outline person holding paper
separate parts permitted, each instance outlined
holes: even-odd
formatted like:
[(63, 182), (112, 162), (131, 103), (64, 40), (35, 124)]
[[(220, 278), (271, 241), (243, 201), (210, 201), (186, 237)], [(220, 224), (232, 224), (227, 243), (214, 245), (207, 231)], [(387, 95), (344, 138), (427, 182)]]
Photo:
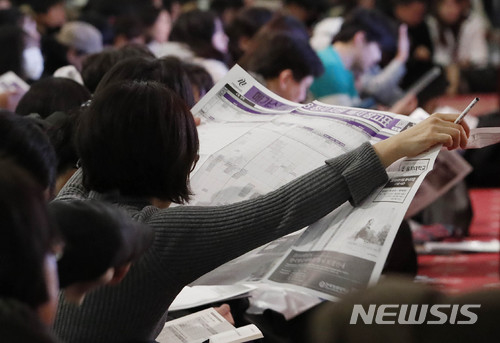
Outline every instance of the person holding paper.
[[(311, 87), (312, 94), (320, 101), (331, 104), (348, 106), (371, 107), (376, 104), (374, 100), (387, 101), (382, 98), (389, 96), (391, 99), (389, 103), (395, 107), (389, 111), (400, 113), (409, 113), (416, 107), (416, 100), (414, 96), (410, 98), (403, 98), (400, 102), (395, 101), (399, 94), (392, 95), (397, 88), (397, 84), (405, 72), (404, 64), (408, 55), (408, 39), (405, 25), (400, 28), (400, 35), (398, 56), (394, 59), (393, 63), (377, 75), (373, 74), (382, 57), (382, 46), (387, 45), (393, 35), (392, 29), (388, 23), (389, 19), (378, 11), (365, 9), (356, 9), (347, 16), (339, 31), (334, 37), (332, 45), (318, 52), (319, 57), (324, 65), (325, 71), (322, 75), (316, 77)], [(373, 96), (365, 101), (360, 98), (360, 92), (367, 96)], [(380, 97), (381, 92), (385, 95)]]
[(82, 166), (58, 195), (58, 200), (65, 201), (76, 199), (103, 199), (124, 208), (133, 219), (151, 226), (155, 233), (153, 245), (131, 268), (126, 278), (118, 286), (102, 288), (87, 296), (81, 307), (77, 308), (61, 300), (54, 328), (63, 340), (74, 342), (99, 342), (150, 341), (155, 339), (166, 321), (168, 307), (183, 287), (214, 268), (263, 244), (304, 227), (316, 221), (346, 201), (358, 205), (376, 189), (387, 181), (386, 167), (403, 156), (414, 156), (437, 144), (452, 149), (465, 146), (469, 130), (466, 124), (454, 124), (457, 115), (437, 114), (396, 136), (371, 146), (367, 143), (337, 158), (326, 161), (325, 165), (274, 191), (254, 199), (228, 205), (211, 207), (189, 206), (170, 207), (170, 203), (186, 203), (190, 197), (189, 176), (198, 158), (198, 140), (196, 127), (190, 111), (179, 97), (163, 85), (152, 81), (126, 81), (121, 83), (111, 83), (97, 92), (82, 118), (76, 140)]

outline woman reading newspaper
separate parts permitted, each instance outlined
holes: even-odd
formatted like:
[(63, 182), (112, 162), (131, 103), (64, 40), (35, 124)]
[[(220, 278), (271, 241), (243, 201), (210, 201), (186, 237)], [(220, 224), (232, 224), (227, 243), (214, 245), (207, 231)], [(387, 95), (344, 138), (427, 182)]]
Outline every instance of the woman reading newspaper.
[(61, 300), (54, 330), (67, 342), (98, 342), (153, 341), (161, 330), (166, 320), (168, 307), (183, 287), (216, 267), (261, 245), (302, 228), (316, 221), (346, 201), (356, 205), (388, 180), (385, 168), (401, 157), (417, 155), (437, 144), (453, 149), (466, 146), (469, 130), (466, 124), (454, 124), (457, 115), (435, 114), (425, 121), (397, 135), (372, 146), (366, 142), (354, 150), (336, 158), (327, 160), (323, 166), (274, 191), (254, 199), (223, 206), (210, 207), (188, 206), (170, 207), (170, 203), (186, 203), (190, 198), (189, 176), (198, 158), (198, 137), (193, 117), (184, 102), (168, 88), (156, 82), (133, 81), (111, 84), (98, 92), (82, 117), (76, 141), (81, 160), (81, 167), (59, 194), (58, 200), (83, 199), (104, 199), (125, 209), (133, 219), (150, 225), (155, 233), (153, 245), (132, 267), (126, 278), (117, 286), (103, 288), (89, 295), (80, 307), (72, 306)]

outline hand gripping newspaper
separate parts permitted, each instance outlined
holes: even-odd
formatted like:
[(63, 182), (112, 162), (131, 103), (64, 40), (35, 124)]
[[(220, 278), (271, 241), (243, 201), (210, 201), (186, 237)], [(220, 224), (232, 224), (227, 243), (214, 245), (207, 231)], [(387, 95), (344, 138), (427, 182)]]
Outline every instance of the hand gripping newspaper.
[[(326, 159), (340, 155), (357, 147), (365, 141), (374, 143), (394, 135), (414, 125), (418, 121), (408, 117), (385, 112), (328, 105), (316, 101), (308, 104), (293, 103), (277, 96), (261, 85), (239, 66), (235, 66), (192, 110), (193, 115), (201, 118), (202, 123), (199, 127), (200, 158), (191, 177), (191, 186), (194, 193), (191, 205), (221, 205), (252, 198), (271, 191), (323, 164)], [(378, 280), (397, 231), (414, 196), (427, 173), (432, 169), (440, 147), (436, 147), (417, 157), (401, 159), (388, 168), (389, 180), (386, 185), (377, 190), (360, 206), (354, 208), (348, 202), (319, 221), (301, 231), (265, 245), (218, 268), (195, 281), (192, 285), (249, 285), (253, 287), (251, 302), (254, 309), (272, 308), (291, 318), (324, 299), (334, 301), (352, 291), (365, 288)]]

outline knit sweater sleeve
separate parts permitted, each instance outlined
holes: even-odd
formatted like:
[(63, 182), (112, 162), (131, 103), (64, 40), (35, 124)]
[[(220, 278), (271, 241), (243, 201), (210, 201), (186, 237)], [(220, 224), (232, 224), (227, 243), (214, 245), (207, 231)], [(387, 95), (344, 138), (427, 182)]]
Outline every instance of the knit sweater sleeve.
[(89, 191), (83, 186), (83, 176), (81, 168), (76, 171), (64, 186), (59, 193), (56, 198), (58, 200), (83, 200), (88, 198)]
[(272, 192), (255, 199), (224, 206), (210, 207), (200, 207), (192, 206), (178, 207), (157, 211), (146, 221), (156, 229), (155, 248), (165, 269), (174, 274), (177, 282), (187, 284), (216, 267), (261, 245), (302, 228), (318, 220), (348, 200), (356, 206), (375, 189), (387, 181), (387, 175), (377, 155), (369, 143), (365, 143), (358, 148), (337, 158), (326, 161), (325, 165)]

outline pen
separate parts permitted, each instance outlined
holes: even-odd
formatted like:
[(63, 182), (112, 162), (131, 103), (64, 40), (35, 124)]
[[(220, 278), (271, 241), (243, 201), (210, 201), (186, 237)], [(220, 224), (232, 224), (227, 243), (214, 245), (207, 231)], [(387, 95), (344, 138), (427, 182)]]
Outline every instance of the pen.
[(471, 102), (464, 110), (455, 121), (454, 123), (457, 124), (459, 124), (471, 109), (479, 100), (479, 99), (477, 96), (476, 98), (471, 101)]

